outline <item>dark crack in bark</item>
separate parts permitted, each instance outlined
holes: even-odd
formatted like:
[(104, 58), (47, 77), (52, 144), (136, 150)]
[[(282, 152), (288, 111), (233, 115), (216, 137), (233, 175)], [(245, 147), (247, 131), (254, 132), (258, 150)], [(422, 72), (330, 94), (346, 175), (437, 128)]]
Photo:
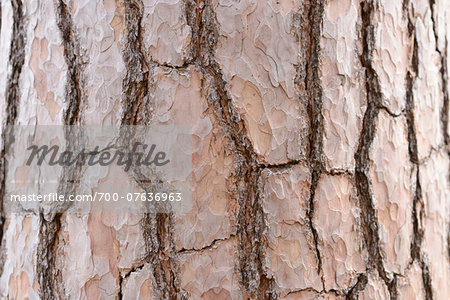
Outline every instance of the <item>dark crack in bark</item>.
[(207, 250), (211, 250), (217, 248), (221, 243), (225, 241), (229, 241), (232, 238), (236, 236), (234, 235), (230, 235), (228, 236), (223, 238), (215, 239), (213, 241), (206, 245), (200, 248), (192, 248), (186, 249), (188, 248), (183, 248), (177, 251), (179, 253), (194, 253)]
[(413, 49), (410, 66), (406, 76), (406, 98), (405, 115), (407, 123), (408, 141), (408, 146), (410, 162), (415, 165), (416, 171), (416, 183), (412, 209), (413, 231), (413, 238), (411, 244), (411, 263), (418, 261), (421, 268), (422, 276), (426, 299), (433, 299), (433, 295), (431, 285), (431, 277), (429, 273), (429, 269), (423, 258), (421, 248), (424, 235), (424, 231), (422, 227), (422, 223), (424, 216), (424, 204), (422, 196), (422, 191), (420, 179), (420, 164), (418, 150), (416, 129), (415, 129), (414, 98), (414, 84), (419, 72), (418, 47), (415, 30), (414, 23), (411, 16), (409, 0), (404, 0), (403, 11), (408, 20), (408, 32), (411, 37)]
[(132, 273), (138, 272), (138, 271), (142, 270), (145, 265), (145, 263), (141, 263), (141, 264), (134, 266), (128, 271), (123, 274), (124, 275), (120, 274), (119, 277), (119, 284), (118, 299), (121, 300), (123, 299), (123, 291), (124, 285)]
[[(151, 71), (152, 62), (146, 61), (143, 43), (143, 36), (142, 19), (144, 7), (143, 2), (139, 0), (126, 0), (125, 5), (125, 41), (123, 55), (126, 67), (126, 74), (122, 85), (123, 95), (123, 108), (122, 125), (149, 125), (151, 120), (151, 91), (155, 85), (152, 80)], [(144, 260), (151, 265), (153, 276), (153, 289), (160, 299), (185, 299), (187, 295), (179, 288), (180, 284), (178, 276), (179, 271), (175, 260), (176, 252), (173, 237), (173, 226), (172, 221), (173, 215), (169, 213), (145, 213), (141, 221), (146, 250), (146, 256)], [(135, 177), (142, 177), (142, 174), (135, 173)], [(149, 187), (141, 186), (145, 190)], [(120, 289), (119, 298), (122, 293)]]
[(83, 105), (84, 81), (83, 74), (85, 61), (83, 61), (83, 57), (78, 39), (75, 35), (75, 27), (70, 13), (70, 9), (64, 1), (66, 0), (59, 0), (56, 4), (56, 15), (57, 25), (60, 31), (62, 37), (64, 49), (64, 58), (67, 65), (67, 78), (65, 90), (65, 101), (67, 106), (65, 110), (64, 121), (64, 125), (79, 125), (81, 121), (82, 105)]
[[(299, 90), (305, 89), (307, 106), (307, 110), (309, 118), (309, 140), (308, 159), (312, 174), (309, 204), (308, 202), (307, 216), (310, 229), (312, 233), (318, 264), (318, 270), (322, 282), (323, 290), (325, 290), (325, 284), (322, 266), (322, 259), (318, 245), (318, 234), (313, 224), (313, 218), (315, 210), (314, 198), (319, 179), (325, 168), (323, 161), (324, 118), (322, 113), (323, 101), (323, 94), (321, 81), (319, 72), (320, 66), (320, 57), (321, 49), (320, 44), (325, 2), (321, 0), (315, 0), (303, 5), (304, 9), (302, 13), (307, 16), (306, 30), (306, 32), (301, 32), (297, 35), (307, 37), (307, 40), (301, 40), (302, 43), (301, 48), (305, 49), (306, 66), (302, 67), (298, 71), (304, 69), (305, 75), (299, 74), (296, 77), (304, 79), (304, 83), (299, 83)], [(299, 28), (302, 28), (300, 24)]]
[[(19, 81), (25, 58), (25, 32), (24, 27), (23, 4), (21, 0), (11, 0), (13, 17), (13, 27), (10, 46), (9, 61), (10, 72), (8, 73), (5, 97), (6, 103), (6, 120), (3, 125), (2, 140), (3, 143), (1, 151), (0, 162), (0, 174), (1, 178), (0, 197), (0, 248), (3, 249), (3, 238), (5, 227), (6, 218), (3, 205), (6, 192), (6, 182), (7, 168), (5, 156), (8, 152), (9, 147), (14, 143), (15, 138), (12, 126), (16, 124), (19, 107), (20, 97), (20, 90)], [(2, 252), (0, 260), (0, 275), (3, 271), (4, 261), (4, 255)], [(1, 17), (0, 22), (1, 25)]]
[(293, 160), (286, 163), (274, 164), (269, 164), (259, 163), (259, 168), (264, 169), (269, 169), (273, 171), (280, 171), (289, 169), (301, 163), (303, 161), (299, 160)]
[(125, 6), (125, 41), (123, 55), (126, 67), (126, 74), (122, 84), (123, 97), (123, 108), (124, 112), (122, 118), (122, 125), (148, 124), (150, 117), (149, 99), (148, 95), (149, 91), (149, 80), (150, 74), (148, 64), (145, 60), (142, 39), (143, 30), (141, 25), (143, 12), (143, 3), (139, 0), (128, 0), (124, 2)]
[(312, 173), (310, 191), (310, 196), (309, 203), (307, 203), (307, 210), (306, 215), (308, 220), (308, 224), (310, 229), (312, 233), (318, 265), (319, 276), (321, 276), (322, 287), (325, 292), (325, 283), (324, 274), (322, 266), (322, 259), (320, 251), (318, 246), (319, 240), (317, 231), (314, 226), (313, 222), (313, 218), (315, 211), (315, 202), (314, 204), (315, 194), (322, 171), (318, 170), (313, 170)]
[(299, 101), (307, 103), (307, 111), (309, 118), (309, 128), (308, 157), (309, 165), (312, 171), (312, 178), (310, 190), (310, 198), (307, 204), (307, 213), (308, 225), (312, 233), (318, 265), (318, 270), (322, 282), (323, 290), (325, 290), (325, 284), (322, 266), (322, 259), (318, 245), (318, 234), (313, 224), (313, 219), (315, 207), (314, 202), (315, 193), (320, 176), (325, 171), (323, 155), (324, 119), (322, 112), (323, 102), (323, 94), (319, 71), (320, 67), (320, 57), (321, 49), (320, 44), (325, 2), (320, 0), (316, 0), (303, 3), (299, 12), (295, 14), (293, 19), (295, 36), (300, 45), (299, 53), (300, 59), (296, 69), (296, 86), (299, 97)]
[(187, 299), (185, 292), (181, 289), (178, 275), (179, 271), (175, 260), (176, 252), (173, 240), (172, 225), (172, 214), (164, 213), (159, 213), (153, 214), (147, 213), (141, 221), (141, 225), (144, 230), (143, 235), (145, 241), (146, 251), (146, 255), (145, 260), (151, 264), (154, 282), (155, 291), (160, 299)]
[(446, 38), (445, 43), (445, 47), (441, 56), (441, 66), (440, 71), (442, 80), (443, 102), (441, 113), (441, 121), (444, 138), (445, 145), (450, 146), (450, 138), (448, 130), (449, 122), (449, 104), (448, 81), (447, 58), (448, 41)]
[[(82, 118), (82, 114), (84, 102), (84, 70), (86, 62), (83, 58), (70, 11), (70, 7), (62, 0), (55, 2), (56, 8), (56, 21), (63, 41), (64, 53), (64, 57), (67, 68), (65, 91), (65, 99), (66, 107), (64, 113), (65, 137), (67, 145), (67, 149), (76, 149), (82, 142), (82, 133), (75, 128), (70, 126), (76, 125), (80, 125)], [(55, 212), (49, 214), (41, 212), (40, 217), (39, 242), (37, 249), (37, 257), (36, 274), (39, 284), (39, 294), (42, 299), (64, 299), (68, 297), (65, 294), (62, 276), (62, 263), (59, 259), (58, 252), (63, 245), (61, 245), (61, 233), (63, 213), (70, 205), (70, 203), (64, 203), (61, 207), (55, 208)], [(81, 166), (65, 166), (59, 179), (58, 190), (58, 194), (66, 195), (75, 194), (78, 187)]]
[(346, 299), (349, 300), (359, 300), (358, 293), (365, 289), (366, 286), (368, 282), (368, 278), (366, 274), (363, 273), (358, 276), (358, 279), (355, 285), (351, 287), (347, 293), (346, 294)]
[(268, 277), (264, 270), (265, 244), (264, 232), (265, 228), (264, 214), (261, 199), (261, 183), (260, 179), (262, 169), (257, 160), (258, 155), (254, 150), (250, 141), (247, 136), (246, 129), (243, 121), (234, 108), (220, 67), (214, 58), (219, 37), (218, 26), (215, 22), (216, 18), (212, 1), (186, 0), (185, 11), (188, 25), (192, 28), (193, 33), (190, 60), (201, 69), (208, 87), (207, 98), (211, 109), (215, 114), (221, 125), (225, 135), (229, 142), (229, 151), (234, 155), (235, 165), (231, 186), (230, 195), (236, 199), (239, 205), (236, 228), (238, 241), (238, 266), (240, 277), (240, 282), (245, 292), (258, 299), (276, 299), (275, 283), (273, 278)]
[(361, 18), (362, 22), (361, 29), (362, 47), (362, 53), (360, 56), (361, 63), (365, 70), (366, 79), (365, 84), (367, 103), (367, 108), (363, 120), (363, 125), (357, 150), (355, 154), (355, 180), (359, 202), (361, 209), (361, 215), (362, 225), (365, 241), (369, 255), (368, 260), (368, 269), (376, 269), (388, 288), (391, 299), (397, 299), (398, 295), (396, 284), (396, 276), (387, 272), (384, 268), (380, 245), (379, 228), (372, 194), (369, 174), (370, 164), (370, 149), (374, 139), (376, 130), (376, 123), (382, 100), (382, 94), (377, 74), (372, 65), (372, 54), (374, 49), (375, 37), (375, 29), (372, 20), (376, 7), (373, 1), (361, 2)]
[(65, 299), (62, 287), (62, 274), (57, 263), (58, 244), (59, 244), (61, 225), (61, 214), (56, 214), (53, 220), (49, 221), (45, 219), (43, 214), (40, 214), (39, 242), (38, 246), (36, 271), (39, 283), (39, 294), (41, 299)]

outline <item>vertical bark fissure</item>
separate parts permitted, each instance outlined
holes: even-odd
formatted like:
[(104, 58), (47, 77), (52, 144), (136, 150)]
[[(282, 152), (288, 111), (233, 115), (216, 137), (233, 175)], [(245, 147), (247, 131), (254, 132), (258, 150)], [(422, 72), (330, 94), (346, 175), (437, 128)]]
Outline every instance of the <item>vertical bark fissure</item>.
[(442, 85), (443, 95), (443, 103), (441, 111), (441, 121), (444, 138), (444, 142), (447, 147), (450, 145), (450, 138), (448, 130), (449, 118), (449, 105), (448, 80), (447, 57), (448, 44), (448, 40), (445, 38), (445, 47), (441, 56), (441, 67), (440, 69), (442, 81), (443, 87)]
[(372, 57), (375, 44), (375, 29), (372, 23), (373, 14), (376, 8), (373, 1), (365, 1), (361, 3), (361, 33), (363, 53), (360, 56), (361, 63), (365, 70), (365, 85), (367, 101), (367, 107), (363, 119), (363, 126), (360, 135), (359, 144), (355, 156), (355, 180), (359, 202), (361, 209), (361, 218), (365, 241), (369, 255), (368, 260), (368, 269), (376, 269), (379, 275), (385, 283), (388, 289), (391, 299), (396, 299), (398, 295), (396, 284), (396, 274), (390, 274), (385, 270), (381, 253), (380, 246), (379, 228), (372, 193), (369, 173), (370, 167), (370, 149), (374, 139), (376, 130), (376, 122), (382, 101), (382, 95), (378, 76), (372, 65)]
[(310, 193), (310, 197), (307, 210), (307, 214), (308, 224), (310, 229), (312, 233), (315, 249), (315, 253), (317, 258), (318, 272), (321, 277), (322, 287), (325, 292), (325, 283), (324, 274), (322, 266), (322, 259), (320, 251), (318, 245), (318, 235), (317, 231), (314, 226), (313, 222), (313, 218), (315, 210), (314, 200), (316, 191), (318, 184), (322, 171), (313, 169), (312, 173), (311, 182)]
[(324, 11), (324, 0), (313, 0), (309, 5), (307, 19), (309, 26), (309, 40), (306, 41), (306, 56), (307, 62), (305, 67), (304, 86), (308, 103), (307, 108), (310, 123), (310, 127), (308, 156), (310, 167), (312, 171), (310, 194), (307, 213), (308, 220), (310, 229), (312, 233), (318, 264), (318, 269), (321, 279), (323, 288), (325, 291), (325, 283), (322, 265), (322, 259), (318, 245), (318, 234), (313, 224), (313, 218), (315, 210), (314, 199), (317, 186), (321, 175), (324, 170), (323, 149), (324, 119), (322, 114), (323, 100), (323, 92), (319, 73), (320, 67), (320, 59), (321, 47), (320, 45)]
[(215, 14), (211, 1), (187, 0), (185, 10), (188, 25), (192, 28), (192, 35), (191, 61), (200, 68), (209, 86), (207, 97), (210, 108), (215, 114), (218, 119), (229, 142), (229, 151), (233, 154), (235, 161), (232, 189), (230, 193), (237, 201), (239, 205), (239, 210), (237, 214), (236, 235), (238, 239), (238, 266), (240, 277), (240, 282), (246, 292), (260, 299), (277, 299), (274, 278), (269, 278), (264, 270), (265, 251), (264, 246), (264, 235), (265, 225), (263, 208), (261, 198), (261, 166), (257, 161), (257, 155), (247, 135), (246, 129), (243, 121), (234, 108), (219, 64), (215, 61), (214, 57), (219, 37), (219, 32)]
[[(151, 78), (152, 63), (146, 62), (143, 47), (143, 36), (142, 21), (144, 6), (141, 0), (129, 0), (125, 3), (125, 47), (123, 53), (126, 69), (126, 74), (122, 85), (123, 93), (123, 106), (122, 125), (143, 125), (150, 124), (151, 118), (150, 95), (154, 85)], [(172, 213), (145, 213), (141, 221), (141, 225), (146, 248), (146, 255), (145, 260), (150, 263), (153, 276), (153, 289), (160, 299), (184, 299), (185, 297), (179, 286), (178, 270), (175, 260), (176, 251), (173, 239), (172, 224)], [(119, 298), (122, 293), (122, 284), (119, 288)], [(138, 177), (143, 174), (134, 174)]]
[(319, 73), (320, 63), (320, 55), (321, 49), (320, 44), (324, 10), (324, 1), (318, 0), (303, 3), (299, 12), (294, 15), (294, 29), (297, 41), (300, 43), (300, 58), (296, 70), (297, 73), (295, 82), (299, 93), (299, 101), (307, 101), (307, 110), (309, 118), (309, 140), (308, 158), (310, 167), (312, 171), (312, 177), (310, 191), (310, 198), (307, 204), (308, 206), (307, 214), (308, 224), (312, 233), (318, 265), (318, 270), (321, 275), (323, 290), (325, 290), (325, 285), (324, 276), (322, 268), (322, 259), (318, 245), (318, 234), (313, 224), (313, 217), (315, 208), (314, 203), (315, 192), (321, 175), (325, 171), (324, 167), (323, 150), (324, 119), (322, 113), (323, 102), (322, 97), (323, 92)]
[[(3, 205), (4, 199), (6, 192), (6, 182), (7, 168), (5, 156), (10, 146), (14, 143), (14, 133), (10, 125), (15, 125), (19, 109), (20, 95), (20, 90), (19, 81), (25, 59), (25, 32), (24, 27), (23, 4), (21, 0), (12, 0), (13, 22), (13, 28), (10, 47), (9, 60), (11, 69), (8, 75), (5, 98), (6, 102), (6, 121), (3, 125), (2, 140), (3, 144), (1, 149), (0, 166), (1, 185), (0, 190), (0, 244), (3, 249), (3, 238), (5, 227), (6, 218)], [(0, 257), (0, 275), (3, 271), (4, 257)], [(1, 25), (1, 17), (0, 20)]]
[(39, 294), (41, 299), (64, 299), (60, 286), (61, 278), (57, 278), (61, 275), (59, 267), (56, 262), (57, 250), (59, 239), (59, 235), (61, 228), (61, 218), (60, 214), (55, 215), (52, 220), (46, 220), (43, 214), (41, 212), (40, 217), (39, 244), (38, 245), (37, 256), (36, 275), (38, 276), (39, 286)]
[(82, 113), (84, 86), (84, 77), (83, 77), (85, 61), (83, 61), (83, 54), (81, 51), (81, 47), (75, 33), (75, 27), (70, 13), (70, 9), (64, 1), (66, 0), (59, 0), (56, 4), (56, 15), (57, 25), (62, 37), (64, 50), (64, 58), (67, 65), (67, 77), (65, 89), (65, 96), (66, 108), (64, 114), (64, 125), (79, 125), (82, 117)]
[(168, 213), (146, 213), (141, 221), (141, 225), (143, 229), (143, 236), (145, 241), (146, 251), (146, 255), (145, 259), (151, 266), (154, 282), (153, 284), (154, 290), (160, 299), (186, 299), (185, 293), (181, 290), (179, 281), (178, 266), (176, 265), (175, 258), (176, 253), (173, 241), (172, 224), (172, 214)]
[[(63, 41), (64, 57), (67, 68), (65, 90), (65, 99), (66, 107), (64, 113), (64, 119), (66, 146), (67, 149), (75, 149), (83, 139), (81, 135), (74, 136), (73, 131), (70, 126), (75, 125), (80, 125), (82, 118), (82, 113), (84, 101), (84, 64), (83, 57), (79, 43), (75, 34), (75, 27), (70, 13), (70, 9), (63, 0), (56, 1), (56, 17), (57, 25)], [(70, 203), (65, 203), (63, 207), (59, 207), (57, 213), (46, 214), (41, 211), (40, 216), (39, 243), (37, 250), (37, 257), (36, 274), (38, 278), (40, 297), (44, 299), (62, 299), (66, 298), (62, 276), (62, 262), (58, 260), (58, 254), (62, 225), (63, 211), (69, 207)], [(75, 193), (78, 187), (81, 166), (65, 166), (59, 179), (58, 190), (58, 194), (68, 195)]]
[(415, 30), (414, 23), (410, 15), (410, 5), (408, 0), (404, 0), (404, 13), (408, 19), (408, 32), (411, 37), (413, 49), (412, 53), (411, 64), (406, 76), (406, 98), (405, 115), (407, 123), (408, 141), (408, 146), (410, 162), (415, 165), (416, 171), (416, 183), (412, 208), (413, 234), (413, 238), (411, 242), (411, 263), (417, 261), (421, 267), (422, 275), (422, 279), (424, 287), (426, 299), (433, 299), (431, 284), (431, 277), (429, 273), (429, 269), (422, 256), (421, 247), (424, 234), (423, 229), (420, 227), (422, 223), (424, 211), (424, 205), (422, 195), (422, 190), (420, 180), (420, 164), (418, 151), (417, 138), (415, 127), (414, 100), (414, 82), (418, 75), (419, 70), (418, 51), (418, 47)]
[(142, 26), (141, 24), (143, 12), (143, 3), (139, 0), (128, 0), (124, 2), (125, 6), (125, 24), (126, 28), (125, 39), (125, 48), (123, 52), (123, 56), (126, 67), (126, 74), (122, 84), (123, 96), (123, 109), (122, 124), (127, 125), (144, 124), (147, 122), (144, 109), (147, 104), (149, 87), (149, 67), (144, 57), (142, 37)]

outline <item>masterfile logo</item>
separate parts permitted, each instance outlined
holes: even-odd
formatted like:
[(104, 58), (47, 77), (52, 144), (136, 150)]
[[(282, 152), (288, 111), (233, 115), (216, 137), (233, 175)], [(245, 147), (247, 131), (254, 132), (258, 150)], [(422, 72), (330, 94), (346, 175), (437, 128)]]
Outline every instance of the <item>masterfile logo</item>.
[[(77, 153), (68, 150), (60, 151), (60, 147), (55, 145), (50, 147), (46, 145), (41, 146), (33, 145), (26, 149), (31, 151), (30, 155), (26, 163), (27, 166), (30, 166), (36, 157), (37, 165), (41, 166), (48, 154), (49, 155), (48, 164), (52, 166), (59, 164), (61, 166), (68, 166), (75, 165), (85, 166), (83, 165), (93, 166), (97, 165), (106, 166), (116, 163), (120, 166), (125, 166), (125, 171), (129, 171), (132, 165), (135, 164), (138, 166), (152, 166), (150, 165), (161, 166), (165, 165), (171, 161), (166, 158), (167, 154), (163, 151), (158, 151), (154, 156), (153, 154), (156, 148), (156, 144), (149, 145), (138, 142), (134, 142), (131, 152), (126, 152), (119, 149), (113, 149), (109, 148), (101, 149), (97, 145), (93, 151), (89, 151), (83, 148)], [(142, 147), (142, 151), (138, 150)], [(147, 153), (144, 152), (149, 149)]]

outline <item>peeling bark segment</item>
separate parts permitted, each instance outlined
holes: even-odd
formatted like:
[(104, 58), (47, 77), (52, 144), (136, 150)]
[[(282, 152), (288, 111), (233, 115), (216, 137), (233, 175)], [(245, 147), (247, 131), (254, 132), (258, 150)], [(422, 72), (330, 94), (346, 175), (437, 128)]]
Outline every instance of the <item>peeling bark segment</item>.
[(446, 36), (445, 38), (446, 32), (446, 25), (448, 25), (448, 11), (449, 13), (448, 3), (444, 0), (431, 0), (428, 3), (431, 11), (431, 15), (433, 22), (433, 29), (436, 40), (436, 45), (438, 50), (443, 54), (447, 45)]
[[(448, 132), (450, 107), (450, 100), (448, 70), (448, 48), (449, 42), (446, 36), (446, 24), (448, 19), (449, 9), (448, 4), (441, 0), (430, 0), (429, 3), (431, 11), (431, 17), (433, 24), (433, 29), (436, 45), (436, 52), (438, 52), (440, 56), (440, 78), (442, 82), (442, 87), (443, 101), (440, 113), (444, 143), (448, 146), (450, 145), (450, 136)], [(449, 152), (449, 158), (450, 156), (450, 150)]]
[(405, 80), (409, 65), (411, 45), (408, 29), (408, 20), (403, 13), (403, 5), (402, 1), (381, 1), (375, 17), (376, 35), (373, 56), (373, 62), (374, 68), (377, 73), (383, 98), (381, 104), (389, 110), (392, 114), (400, 115), (405, 106)]
[(398, 282), (399, 300), (420, 299), (426, 299), (424, 291), (423, 283), (422, 278), (422, 272), (421, 268), (417, 262), (415, 262), (406, 270), (405, 277), (399, 277)]
[(418, 72), (414, 86), (415, 104), (414, 113), (416, 117), (415, 127), (417, 135), (418, 155), (419, 159), (421, 160), (429, 156), (433, 148), (436, 149), (443, 143), (443, 134), (440, 116), (441, 108), (443, 104), (442, 81), (440, 77), (441, 59), (439, 54), (436, 50), (436, 43), (433, 30), (433, 24), (428, 6), (423, 7), (426, 2), (420, 1), (412, 1), (417, 15), (415, 30), (416, 38), (418, 45)]
[(188, 252), (180, 254), (179, 259), (180, 266), (181, 287), (187, 292), (190, 299), (244, 299), (243, 295), (239, 287), (239, 279), (235, 271), (235, 267), (237, 248), (237, 242), (235, 237), (227, 240), (218, 242), (215, 246), (203, 250)]
[(142, 238), (143, 235), (142, 228), (139, 223), (141, 219), (141, 215), (128, 215), (126, 216), (120, 215), (113, 218), (109, 222), (105, 223), (116, 230), (115, 234), (118, 242), (113, 244), (119, 248), (120, 255), (118, 261), (118, 267), (122, 274), (123, 273), (130, 269), (134, 268), (141, 263), (146, 254), (145, 249), (145, 242)]
[[(443, 140), (447, 146), (450, 142), (450, 136), (448, 132), (449, 121), (449, 102), (448, 65), (448, 38), (445, 34), (449, 32), (445, 27), (449, 23), (445, 20), (448, 19), (448, 6), (446, 1), (438, 0), (432, 0), (423, 2), (415, 0), (413, 4), (418, 16), (425, 27), (422, 30), (423, 40), (426, 41), (430, 40), (434, 43), (427, 43), (425, 51), (429, 52), (425, 54), (432, 57), (423, 63), (434, 63), (433, 69), (428, 70), (429, 77), (438, 68), (440, 72), (440, 76), (432, 79), (440, 81), (441, 86), (437, 86), (440, 90), (442, 94), (442, 99), (437, 100), (440, 110), (440, 120), (442, 128)], [(429, 127), (424, 129), (430, 130), (432, 128), (430, 124)], [(431, 144), (432, 149), (437, 148)], [(437, 61), (440, 60), (440, 67)], [(428, 111), (428, 115), (433, 113)], [(427, 83), (431, 83), (430, 79)], [(424, 145), (427, 147), (430, 145)]]
[[(109, 298), (115, 295), (118, 288), (119, 278), (119, 274), (117, 266), (118, 263), (119, 251), (117, 243), (116, 232), (112, 226), (106, 222), (109, 220), (102, 214), (90, 214), (87, 218), (83, 220), (87, 226), (86, 236), (90, 243), (90, 255), (89, 259), (90, 265), (86, 270), (90, 270), (90, 278), (86, 281), (78, 281), (78, 284), (85, 282), (84, 287), (84, 291), (87, 297), (92, 296), (95, 291), (105, 298)], [(73, 249), (74, 253), (78, 249)]]
[(38, 7), (34, 4), (26, 1), (28, 25), (27, 53), (24, 71), (22, 100), (24, 104), (19, 120), (23, 124), (39, 124), (44, 125), (57, 124), (61, 124), (63, 117), (63, 109), (65, 106), (65, 84), (67, 77), (67, 65), (64, 58), (64, 53), (63, 40), (57, 29), (56, 8), (53, 2), (47, 1)]
[(326, 7), (321, 44), (322, 51), (321, 66), (323, 89), (323, 108), (324, 124), (323, 151), (326, 158), (326, 169), (341, 169), (346, 170), (354, 168), (354, 154), (356, 150), (362, 125), (362, 119), (365, 109), (365, 99), (363, 79), (363, 74), (357, 51), (358, 43), (359, 11), (358, 6), (360, 1), (352, 0), (334, 0), (328, 2)]
[(370, 272), (367, 277), (367, 283), (365, 287), (358, 295), (358, 300), (376, 300), (393, 299), (390, 298), (388, 289), (383, 280), (378, 276), (377, 272)]
[(377, 129), (372, 147), (371, 156), (372, 164), (370, 172), (378, 224), (379, 224), (378, 233), (380, 237), (380, 246), (386, 272), (403, 274), (408, 264), (413, 230), (412, 225), (412, 206), (414, 194), (415, 174), (413, 166), (409, 161), (406, 119), (402, 117), (392, 118), (389, 114), (382, 110), (379, 114), (377, 122)]
[(143, 41), (147, 54), (152, 60), (161, 65), (182, 66), (188, 58), (189, 50), (189, 44), (191, 41), (191, 29), (186, 23), (184, 16), (184, 2), (181, 0), (164, 0), (162, 1), (152, 0), (150, 1), (144, 1), (143, 30)]
[(104, 215), (91, 213), (89, 216), (87, 222), (87, 236), (89, 237), (92, 257), (92, 264), (94, 268), (94, 272), (95, 276), (84, 285), (87, 298), (93, 297), (89, 293), (100, 293), (102, 298), (110, 298), (115, 295), (118, 288), (119, 274), (117, 267), (119, 254), (118, 247), (116, 240), (116, 231), (109, 224), (105, 224), (107, 220)]
[(227, 192), (229, 184), (228, 180), (233, 169), (232, 158), (226, 149), (229, 142), (224, 136), (217, 119), (208, 109), (208, 104), (202, 90), (203, 75), (196, 67), (189, 67), (184, 70), (176, 70), (158, 67), (154, 73), (154, 81), (157, 86), (154, 93), (154, 112), (153, 120), (155, 124), (175, 124), (181, 126), (189, 126), (192, 133), (193, 155), (192, 159), (193, 169), (192, 178), (193, 199), (194, 203), (190, 204), (190, 209), (185, 213), (175, 213), (174, 220), (174, 238), (177, 249), (200, 249), (211, 244), (215, 239), (223, 239), (231, 235), (233, 222), (232, 217), (236, 209), (236, 201), (230, 198)]
[[(65, 258), (65, 266), (63, 270), (64, 286), (66, 293), (76, 298), (101, 296), (105, 298), (111, 298), (125, 292), (123, 283), (133, 270), (142, 265), (142, 261), (146, 255), (143, 235), (140, 224), (140, 216), (102, 213), (96, 213), (80, 217), (75, 215), (67, 215), (64, 221), (64, 234), (65, 245), (63, 254)], [(74, 272), (70, 267), (75, 265), (84, 272)]]
[(63, 109), (65, 106), (64, 95), (65, 97), (65, 86), (67, 70), (67, 65), (64, 59), (64, 52), (63, 41), (59, 32), (54, 32), (50, 35), (47, 33), (53, 31), (57, 28), (56, 9), (53, 2), (44, 2), (39, 9), (36, 7), (30, 7), (30, 12), (36, 11), (29, 16), (31, 28), (29, 43), (31, 42), (30, 53), (30, 59), (25, 70), (27, 75), (30, 69), (33, 73), (23, 82), (27, 85), (32, 84), (29, 88), (28, 94), (23, 95), (29, 104), (23, 106), (27, 109), (22, 118), (23, 124), (60, 124), (63, 117)]
[(35, 273), (36, 251), (38, 240), (39, 217), (33, 216), (27, 216), (11, 215), (7, 220), (7, 227), (4, 239), (4, 246), (6, 250), (4, 254), (6, 259), (0, 281), (0, 297), (4, 299), (10, 298), (11, 299), (36, 299), (39, 297), (38, 285), (35, 279)]
[(274, 278), (280, 295), (285, 295), (290, 292), (300, 289), (313, 288), (317, 290), (322, 290), (322, 283), (319, 274), (317, 257), (312, 234), (306, 214), (309, 197), (311, 174), (307, 167), (301, 164), (285, 170), (275, 171), (267, 169), (262, 172), (262, 180), (264, 195), (262, 199), (267, 229), (266, 239), (267, 243), (265, 265), (268, 275)]
[[(64, 222), (65, 222), (65, 231), (62, 233), (67, 237), (63, 254), (65, 258), (65, 263), (66, 267), (62, 270), (62, 275), (64, 279), (64, 287), (66, 292), (76, 298), (80, 298), (86, 295), (85, 286), (90, 279), (93, 272), (92, 260), (91, 243), (90, 239), (87, 233), (87, 227), (88, 215), (81, 217), (82, 218), (68, 215)], [(75, 265), (84, 272), (73, 272), (69, 266), (73, 265)]]
[(449, 222), (449, 206), (450, 192), (448, 186), (448, 171), (450, 167), (448, 157), (443, 151), (433, 153), (427, 162), (420, 166), (421, 167), (420, 178), (423, 194), (425, 217), (423, 221), (424, 237), (422, 249), (424, 253), (424, 259), (428, 266), (431, 277), (431, 285), (434, 299), (446, 299), (450, 293), (448, 283), (450, 279), (449, 274), (450, 267), (448, 258), (447, 245)]
[(322, 267), (324, 274), (325, 290), (345, 290), (357, 282), (358, 273), (365, 272), (365, 262), (367, 253), (364, 249), (359, 217), (360, 213), (359, 209), (356, 203), (356, 190), (351, 181), (347, 176), (343, 175), (336, 176), (322, 175), (318, 183), (314, 201), (315, 207), (313, 222), (318, 234), (318, 244), (322, 260)]
[(87, 1), (77, 0), (71, 2), (72, 16), (76, 32), (76, 39), (80, 46), (82, 56), (77, 58), (85, 65), (85, 78), (86, 102), (83, 107), (84, 113), (84, 120), (86, 124), (99, 124), (110, 125), (117, 124), (120, 119), (120, 102), (122, 95), (121, 85), (125, 72), (125, 65), (123, 60), (121, 43), (122, 33), (124, 29), (124, 10), (122, 2), (110, 0), (106, 1)]
[(152, 282), (153, 278), (150, 265), (146, 264), (138, 270), (133, 270), (124, 281), (122, 289), (121, 299), (130, 299), (149, 300), (154, 299), (153, 295), (152, 286)]
[(294, 81), (298, 59), (296, 51), (298, 47), (295, 37), (291, 32), (293, 13), (299, 9), (293, 2), (257, 1), (251, 0), (237, 2), (220, 0), (222, 1), (213, 1), (220, 33), (217, 51), (215, 57), (223, 72), (223, 77), (229, 85), (233, 105), (244, 121), (248, 132), (248, 136), (261, 162), (271, 164), (278, 164), (306, 157), (307, 123), (306, 104), (303, 99), (297, 99)]

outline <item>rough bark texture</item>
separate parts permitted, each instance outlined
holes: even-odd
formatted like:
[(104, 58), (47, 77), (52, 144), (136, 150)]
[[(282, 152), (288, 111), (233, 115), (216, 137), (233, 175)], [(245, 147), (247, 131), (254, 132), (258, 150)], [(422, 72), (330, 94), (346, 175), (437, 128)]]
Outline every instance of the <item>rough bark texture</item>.
[[(134, 215), (98, 213), (87, 214), (0, 214), (0, 299), (449, 299), (450, 181), (449, 69), (450, 5), (447, 0), (306, 0), (103, 0), (58, 0), (52, 1), (0, 0), (0, 117), (1, 121), (0, 198), (5, 198), (5, 147), (15, 140), (6, 125), (151, 124), (190, 125), (194, 146), (192, 179), (194, 204), (189, 212)], [(78, 185), (59, 184), (59, 193), (77, 193)], [(81, 177), (80, 170), (67, 168), (62, 174), (61, 183), (66, 176)]]

